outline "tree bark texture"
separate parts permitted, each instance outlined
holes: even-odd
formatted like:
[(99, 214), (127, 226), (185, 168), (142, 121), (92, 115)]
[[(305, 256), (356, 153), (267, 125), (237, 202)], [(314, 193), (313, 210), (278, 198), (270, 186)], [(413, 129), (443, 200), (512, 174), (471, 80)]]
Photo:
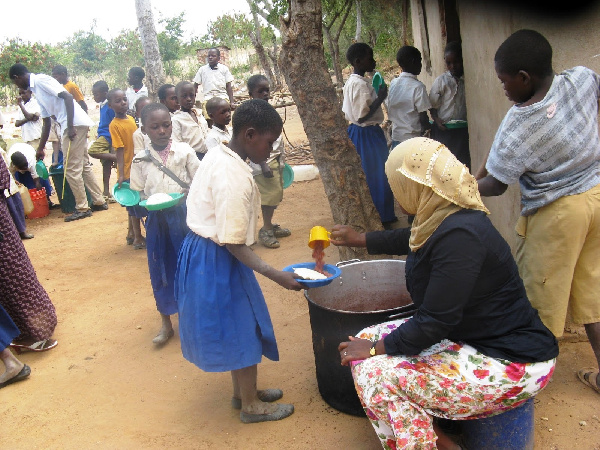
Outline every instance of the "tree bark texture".
[[(321, 0), (290, 0), (289, 16), (281, 19), (282, 49), (280, 55), (280, 64), (288, 86), (296, 104), (316, 162), (332, 212), (334, 221), (339, 224), (346, 224), (361, 232), (382, 229), (380, 217), (373, 203), (361, 165), (360, 158), (347, 134), (347, 122), (339, 106), (335, 88), (328, 72), (323, 48)], [(364, 249), (339, 247), (340, 259), (345, 260), (354, 258), (373, 259)]]
[(157, 101), (157, 92), (160, 86), (164, 83), (165, 75), (161, 57), (152, 13), (150, 0), (135, 0), (136, 12), (140, 37), (144, 53), (146, 68), (146, 72), (145, 83), (148, 88), (149, 96), (152, 101)]

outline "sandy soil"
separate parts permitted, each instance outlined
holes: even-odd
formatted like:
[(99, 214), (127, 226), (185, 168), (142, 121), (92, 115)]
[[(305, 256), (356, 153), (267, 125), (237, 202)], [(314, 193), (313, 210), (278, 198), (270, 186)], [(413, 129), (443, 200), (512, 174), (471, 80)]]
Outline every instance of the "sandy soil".
[[(125, 244), (127, 217), (125, 209), (116, 204), (82, 221), (65, 224), (61, 210), (53, 210), (48, 217), (27, 221), (36, 238), (24, 243), (40, 279), (56, 306), (59, 322), (54, 336), (60, 344), (50, 352), (21, 354), (20, 358), (33, 369), (30, 379), (2, 390), (0, 406), (0, 446), (4, 449), (75, 449), (86, 448), (153, 449), (166, 448), (197, 449), (243, 448), (248, 449), (279, 448), (302, 449), (379, 449), (379, 442), (366, 418), (344, 414), (325, 403), (318, 392), (307, 302), (302, 292), (288, 292), (264, 277), (258, 276), (271, 313), (281, 355), (279, 363), (266, 360), (259, 366), (259, 387), (279, 387), (285, 390), (284, 401), (295, 404), (295, 415), (281, 422), (244, 425), (239, 420), (239, 413), (230, 407), (230, 378), (228, 373), (204, 373), (182, 357), (178, 336), (158, 350), (151, 342), (160, 325), (149, 281), (145, 253)], [(588, 342), (563, 342), (553, 382), (536, 398), (535, 433), (536, 449), (600, 449), (600, 397), (578, 381), (574, 370), (595, 364)], [(281, 240), (281, 249), (255, 248), (256, 254), (278, 269), (295, 262), (310, 261), (311, 252), (306, 243), (312, 225), (333, 226), (333, 222), (320, 179), (292, 184), (285, 192), (285, 198), (275, 215), (276, 222), (292, 229), (292, 236)], [(288, 107), (286, 130), (291, 140), (305, 140), (297, 114)], [(326, 262), (338, 262), (338, 252), (333, 248), (326, 249)], [(100, 165), (94, 164), (100, 178)]]

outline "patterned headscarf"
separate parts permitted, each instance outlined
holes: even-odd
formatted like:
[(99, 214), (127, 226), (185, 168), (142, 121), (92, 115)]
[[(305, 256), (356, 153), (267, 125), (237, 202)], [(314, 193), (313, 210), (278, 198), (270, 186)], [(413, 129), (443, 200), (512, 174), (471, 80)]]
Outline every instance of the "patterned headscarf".
[(464, 208), (483, 211), (490, 214), (480, 198), (477, 182), (466, 167), (440, 142), (427, 138), (418, 137), (404, 141), (392, 150), (385, 165), (385, 171), (394, 196), (404, 210), (415, 217), (412, 225), (409, 246), (414, 252), (422, 247), (446, 217)]

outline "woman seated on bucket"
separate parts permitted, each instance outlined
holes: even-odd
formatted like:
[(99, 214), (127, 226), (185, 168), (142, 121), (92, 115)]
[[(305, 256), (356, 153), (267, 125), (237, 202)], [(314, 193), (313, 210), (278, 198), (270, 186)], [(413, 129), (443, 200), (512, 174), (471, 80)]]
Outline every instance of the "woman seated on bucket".
[(476, 180), (445, 146), (434, 140), (418, 137), (405, 141), (393, 149), (386, 163), (385, 171), (395, 197), (405, 213), (416, 216), (411, 228), (359, 233), (348, 226), (337, 225), (332, 228), (331, 242), (339, 246), (366, 247), (370, 254), (406, 255), (406, 284), (417, 310), (412, 317), (368, 327), (339, 345), (342, 366), (350, 364), (359, 398), (384, 448), (461, 448), (436, 425), (435, 417), (455, 420), (476, 419), (495, 415), (519, 406), (546, 386), (552, 376), (558, 351), (557, 341), (541, 321), (536, 310), (530, 304), (509, 247), (487, 217), (488, 212), (479, 195)]

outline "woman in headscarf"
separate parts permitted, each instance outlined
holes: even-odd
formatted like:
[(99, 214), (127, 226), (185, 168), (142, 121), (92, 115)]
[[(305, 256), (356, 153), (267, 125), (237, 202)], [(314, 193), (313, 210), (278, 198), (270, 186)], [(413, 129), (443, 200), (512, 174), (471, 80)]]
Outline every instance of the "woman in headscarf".
[(20, 332), (10, 345), (18, 351), (44, 351), (52, 349), (57, 345), (57, 341), (51, 338), (57, 323), (57, 319), (55, 309), (46, 291), (39, 281), (7, 207), (6, 200), (1, 193), (9, 187), (9, 172), (3, 158), (0, 157), (0, 304), (6, 311)]
[(488, 211), (480, 199), (476, 180), (444, 145), (428, 138), (412, 138), (392, 149), (384, 168), (395, 197), (404, 211), (415, 217), (411, 228), (359, 233), (347, 226), (337, 225), (332, 228), (331, 242), (336, 245), (366, 247), (370, 254), (406, 255), (406, 284), (417, 310), (411, 318), (393, 321), (369, 327), (339, 346), (342, 364), (351, 366), (357, 392), (384, 448), (459, 448), (438, 426), (432, 418), (473, 419), (495, 415), (515, 407), (537, 394), (549, 381), (554, 369), (558, 343), (529, 302), (509, 246), (487, 218)]

